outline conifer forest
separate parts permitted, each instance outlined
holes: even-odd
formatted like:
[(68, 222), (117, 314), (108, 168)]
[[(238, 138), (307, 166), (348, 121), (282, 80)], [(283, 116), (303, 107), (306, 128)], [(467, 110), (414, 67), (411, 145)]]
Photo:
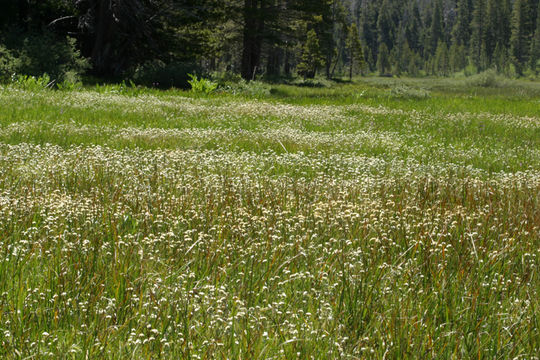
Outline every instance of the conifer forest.
[[(129, 79), (152, 86), (151, 78), (169, 78), (160, 86), (185, 85), (186, 73), (197, 71), (202, 73), (225, 72), (241, 75), (245, 80), (297, 76), (309, 78), (319, 74), (328, 78), (360, 74), (401, 75), (414, 76), (425, 75), (448, 76), (454, 73), (465, 72), (470, 75), (491, 69), (508, 76), (536, 75), (539, 69), (540, 51), (540, 1), (534, 0), (229, 0), (1, 0), (0, 69), (4, 80), (14, 72), (29, 75), (40, 75), (46, 72), (55, 78), (84, 74), (113, 79)], [(54, 55), (45, 55), (48, 48)]]

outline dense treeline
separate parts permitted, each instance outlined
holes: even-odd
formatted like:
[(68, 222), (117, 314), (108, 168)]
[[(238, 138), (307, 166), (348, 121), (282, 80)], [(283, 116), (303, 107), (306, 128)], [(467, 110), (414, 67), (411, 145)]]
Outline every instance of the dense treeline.
[(475, 73), (492, 68), (503, 74), (514, 76), (537, 74), (540, 68), (540, 0), (120, 0), (0, 0), (1, 9), (0, 64), (1, 77), (5, 80), (14, 72), (36, 75), (45, 72), (57, 79), (70, 78), (84, 72), (102, 78), (131, 78), (142, 83), (170, 86), (183, 82), (189, 71), (241, 74), (242, 78), (295, 76), (314, 77), (317, 73), (329, 77), (375, 72), (384, 75), (433, 75), (446, 76), (456, 72)]

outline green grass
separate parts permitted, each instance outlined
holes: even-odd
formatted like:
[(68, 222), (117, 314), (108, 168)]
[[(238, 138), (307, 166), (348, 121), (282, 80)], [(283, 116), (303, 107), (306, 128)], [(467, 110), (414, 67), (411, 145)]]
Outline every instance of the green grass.
[(105, 359), (364, 359), (480, 359), (535, 358), (540, 351), (539, 296), (540, 214), (540, 85), (507, 80), (495, 88), (471, 87), (467, 80), (369, 78), (320, 88), (274, 85), (269, 95), (253, 97), (222, 93), (201, 97), (189, 92), (146, 90), (25, 91), (12, 87), (0, 87), (0, 358)]

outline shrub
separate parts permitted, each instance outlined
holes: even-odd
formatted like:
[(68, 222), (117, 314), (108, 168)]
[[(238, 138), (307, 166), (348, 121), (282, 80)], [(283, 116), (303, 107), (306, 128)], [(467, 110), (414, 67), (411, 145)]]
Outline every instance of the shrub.
[(82, 57), (75, 45), (75, 39), (71, 38), (57, 38), (53, 34), (48, 32), (42, 33), (23, 33), (12, 31), (4, 36), (0, 48), (0, 80), (7, 81), (12, 73), (23, 74), (37, 78), (46, 73), (53, 80), (57, 83), (63, 82), (68, 77), (72, 80), (90, 67), (88, 60)]
[(313, 79), (302, 79), (298, 78), (300, 79), (296, 79), (290, 83), (292, 85), (301, 87), (320, 88), (328, 88), (333, 86), (333, 84), (331, 80), (321, 78)]
[(54, 85), (54, 80), (51, 80), (47, 73), (39, 77), (37, 77), (26, 75), (22, 75), (12, 74), (11, 80), (12, 86), (22, 89), (32, 91), (41, 91), (47, 89), (51, 89)]
[(17, 73), (20, 66), (20, 60), (13, 53), (13, 52), (8, 49), (0, 44), (0, 82), (6, 82), (10, 81), (12, 74)]
[(230, 82), (220, 86), (220, 90), (231, 94), (240, 95), (245, 95), (255, 97), (262, 97), (270, 95), (270, 86), (262, 82), (258, 81), (252, 81), (248, 82), (242, 79), (237, 82)]
[(199, 80), (196, 75), (188, 74), (191, 80), (188, 80), (188, 82), (191, 86), (191, 91), (198, 94), (208, 95), (213, 92), (217, 89), (218, 85), (217, 83), (210, 80), (202, 77)]
[(218, 83), (218, 90), (224, 92), (235, 95), (244, 95), (252, 97), (262, 97), (270, 95), (271, 88), (268, 84), (261, 81), (246, 81), (238, 74), (231, 72), (217, 72), (212, 75), (212, 80)]
[(134, 82), (130, 80), (129, 82), (123, 81), (121, 83), (111, 84), (96, 84), (94, 88), (95, 91), (101, 94), (114, 94), (131, 95), (136, 96), (141, 94), (144, 90), (137, 86)]
[(398, 98), (402, 98), (407, 99), (405, 98), (416, 99), (425, 99), (430, 98), (430, 93), (428, 90), (416, 88), (412, 88), (404, 84), (399, 84), (392, 87), (390, 93), (391, 97)]
[(240, 75), (232, 72), (214, 72), (211, 77), (213, 81), (217, 82), (219, 87), (224, 87), (233, 84), (237, 84), (242, 82), (243, 81), (245, 82)]
[(83, 87), (82, 83), (79, 78), (78, 74), (70, 71), (64, 75), (64, 79), (62, 82), (58, 82), (56, 85), (57, 89), (63, 91), (68, 91), (81, 90)]
[(480, 87), (498, 87), (503, 86), (505, 81), (502, 77), (498, 75), (496, 71), (492, 69), (480, 73), (472, 76), (467, 79), (467, 83), (469, 86)]
[(158, 60), (154, 60), (137, 67), (133, 72), (132, 79), (135, 84), (164, 89), (173, 88), (189, 89), (190, 87), (188, 82), (190, 73), (200, 73), (199, 67), (195, 64), (191, 63), (175, 62), (167, 64)]

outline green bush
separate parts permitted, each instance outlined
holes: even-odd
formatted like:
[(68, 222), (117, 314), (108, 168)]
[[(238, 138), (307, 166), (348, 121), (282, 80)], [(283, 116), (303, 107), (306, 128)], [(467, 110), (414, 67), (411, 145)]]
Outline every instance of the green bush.
[(0, 44), (0, 82), (6, 82), (10, 81), (12, 74), (17, 73), (20, 66), (20, 60), (13, 53), (13, 52), (8, 49), (4, 46)]
[(136, 96), (141, 94), (144, 90), (137, 86), (134, 82), (130, 80), (129, 82), (123, 81), (121, 83), (111, 84), (96, 84), (94, 88), (95, 91), (102, 94), (114, 94), (129, 95)]
[(217, 82), (219, 87), (225, 87), (232, 84), (237, 84), (243, 81), (244, 81), (240, 75), (232, 72), (214, 72), (211, 77), (213, 81)]
[(51, 80), (47, 73), (41, 76), (37, 77), (26, 75), (21, 75), (13, 74), (11, 78), (11, 82), (14, 87), (26, 90), (33, 91), (40, 91), (50, 89), (54, 86), (54, 80)]
[(218, 85), (217, 83), (210, 80), (202, 77), (199, 80), (196, 75), (188, 74), (191, 80), (188, 80), (188, 82), (191, 86), (191, 91), (195, 93), (200, 94), (208, 95), (213, 92), (217, 89)]
[(84, 87), (78, 76), (79, 75), (75, 73), (70, 71), (71, 72), (67, 72), (64, 76), (64, 80), (62, 82), (58, 82), (56, 85), (57, 89), (63, 91), (71, 91), (80, 90)]
[(335, 84), (330, 80), (322, 78), (312, 79), (305, 79), (300, 78), (296, 79), (289, 84), (302, 87), (321, 88), (329, 88), (333, 86)]
[(191, 63), (175, 62), (167, 64), (158, 60), (151, 61), (137, 67), (133, 72), (131, 78), (135, 84), (164, 89), (172, 88), (189, 89), (190, 87), (188, 80), (190, 79), (188, 74), (193, 73), (200, 73), (200, 68), (195, 64)]
[(262, 97), (270, 95), (270, 86), (262, 82), (258, 81), (252, 81), (248, 82), (241, 78), (238, 82), (229, 82), (224, 84), (219, 87), (220, 90), (230, 94), (241, 95), (245, 95), (253, 97)]
[(390, 93), (391, 97), (395, 98), (412, 99), (426, 99), (430, 98), (430, 93), (428, 90), (417, 88), (413, 88), (408, 86), (404, 84), (397, 84), (391, 88)]
[(13, 31), (6, 34), (2, 39), (0, 68), (2, 80), (8, 80), (6, 73), (14, 74), (12, 73), (22, 74), (35, 77), (39, 77), (46, 73), (53, 80), (57, 83), (63, 82), (68, 76), (72, 82), (73, 77), (77, 77), (90, 67), (88, 60), (82, 57), (80, 53), (76, 48), (75, 39), (71, 38), (58, 38), (53, 34), (48, 32), (42, 33), (22, 33)]
[(467, 79), (467, 85), (475, 87), (499, 87), (504, 86), (505, 82), (504, 78), (497, 74), (497, 72), (493, 69), (491, 69), (472, 76)]

